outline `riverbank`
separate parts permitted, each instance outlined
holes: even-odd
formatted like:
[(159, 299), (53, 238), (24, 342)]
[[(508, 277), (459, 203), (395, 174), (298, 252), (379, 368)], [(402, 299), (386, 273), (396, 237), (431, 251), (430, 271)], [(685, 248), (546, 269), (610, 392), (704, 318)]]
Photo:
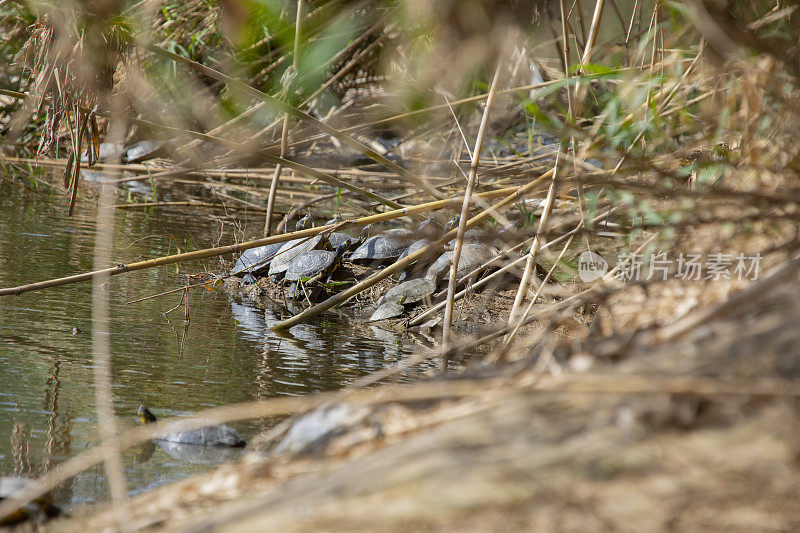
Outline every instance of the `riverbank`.
[[(423, 399), (433, 388), (411, 385), (402, 393), (408, 398), (417, 390), (418, 400), (392, 401), (396, 388), (381, 385), (355, 404), (344, 399), (314, 411), (317, 420), (339, 421), (301, 445), (290, 431), (315, 417), (298, 415), (252, 446), (259, 450), (236, 464), (131, 498), (133, 525), (155, 531), (332, 530), (436, 530), (581, 529), (652, 530), (677, 529), (795, 530), (800, 524), (795, 504), (800, 454), (796, 376), (797, 337), (793, 326), (800, 313), (797, 283), (770, 277), (736, 291), (715, 291), (720, 297), (687, 313), (678, 323), (694, 323), (674, 338), (674, 325), (618, 331), (615, 335), (599, 335), (570, 353), (569, 343), (556, 347), (549, 363), (524, 353), (507, 354), (506, 361), (475, 366), (440, 383), (440, 400)], [(114, 526), (114, 511), (101, 507), (73, 511), (73, 518), (49, 523), (44, 531), (100, 530)], [(754, 295), (745, 306), (736, 303), (747, 294)], [(791, 280), (798, 278), (793, 260)]]

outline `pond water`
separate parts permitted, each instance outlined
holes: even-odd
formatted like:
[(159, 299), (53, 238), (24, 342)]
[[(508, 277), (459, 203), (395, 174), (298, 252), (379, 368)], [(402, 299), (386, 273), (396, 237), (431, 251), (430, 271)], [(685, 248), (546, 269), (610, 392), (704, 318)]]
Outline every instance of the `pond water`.
[[(165, 315), (181, 301), (180, 292), (135, 303), (128, 302), (183, 286), (186, 274), (225, 270), (231, 266), (230, 256), (223, 265), (218, 258), (113, 276), (109, 282), (110, 318), (108, 330), (112, 359), (114, 404), (121, 428), (136, 424), (136, 408), (144, 403), (158, 416), (188, 416), (201, 409), (244, 401), (336, 389), (414, 351), (414, 339), (352, 324), (346, 319), (330, 314), (278, 337), (268, 327), (289, 315), (281, 309), (261, 311), (232, 299), (221, 290), (193, 289), (189, 294), (190, 325), (184, 341), (184, 305)], [(0, 297), (0, 475), (38, 476), (62, 461), (98, 443), (98, 433), (93, 384), (91, 284), (86, 282), (14, 296)], [(67, 199), (62, 195), (36, 193), (0, 177), (0, 287), (8, 287), (92, 270), (97, 209), (89, 202), (80, 202), (72, 219), (67, 216)], [(117, 210), (114, 215), (113, 262), (123, 263), (208, 247), (233, 241), (228, 225), (212, 214), (199, 215), (165, 210)], [(164, 449), (127, 450), (124, 460), (129, 491), (136, 493), (210, 468), (208, 463), (226, 458), (172, 457)], [(64, 483), (54, 495), (61, 502), (97, 501), (108, 497), (103, 469), (99, 466)], [(275, 420), (234, 425), (246, 439), (274, 424)], [(258, 224), (254, 218), (244, 236), (254, 238)], [(73, 327), (84, 331), (73, 336)]]

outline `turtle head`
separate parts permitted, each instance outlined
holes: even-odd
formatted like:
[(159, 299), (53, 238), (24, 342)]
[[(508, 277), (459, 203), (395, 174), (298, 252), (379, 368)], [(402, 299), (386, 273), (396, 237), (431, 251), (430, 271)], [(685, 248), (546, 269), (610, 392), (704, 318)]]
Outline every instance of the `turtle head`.
[(335, 251), (336, 257), (340, 259), (342, 258), (349, 247), (349, 243), (347, 242), (342, 242), (336, 247)]
[(312, 227), (312, 218), (310, 213), (303, 217), (297, 222), (295, 227), (296, 231), (304, 230)]
[(143, 406), (139, 406), (137, 413), (139, 417), (142, 424), (146, 424), (156, 422), (156, 418), (147, 408)]
[(331, 267), (330, 272), (332, 272), (336, 270), (340, 267), (344, 257), (344, 255), (350, 247), (348, 242), (343, 242), (336, 247), (335, 254), (334, 262)]
[(325, 225), (329, 225), (338, 224), (344, 221), (345, 219), (341, 214), (337, 213), (334, 217), (330, 219), (325, 222)]
[(369, 237), (371, 233), (374, 229), (374, 224), (369, 224), (365, 226), (364, 226), (361, 231), (359, 237), (359, 242), (363, 243)]
[(455, 228), (458, 227), (460, 220), (460, 216), (456, 215), (449, 221), (447, 223), (444, 227), (444, 232), (446, 233)]

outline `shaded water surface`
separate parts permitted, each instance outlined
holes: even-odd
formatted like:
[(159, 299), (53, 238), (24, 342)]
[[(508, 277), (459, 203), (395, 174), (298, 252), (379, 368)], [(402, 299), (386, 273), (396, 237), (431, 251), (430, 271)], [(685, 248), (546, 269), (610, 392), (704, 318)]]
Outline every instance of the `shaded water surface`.
[[(288, 335), (278, 336), (270, 332), (269, 326), (286, 317), (280, 309), (261, 311), (231, 300), (224, 292), (194, 288), (189, 294), (190, 325), (183, 343), (184, 305), (165, 315), (182, 301), (180, 293), (129, 304), (133, 300), (183, 286), (185, 274), (224, 270), (217, 258), (201, 264), (191, 263), (114, 276), (107, 285), (110, 301), (110, 325), (103, 333), (109, 335), (113, 368), (115, 408), (123, 427), (136, 424), (135, 411), (140, 404), (148, 405), (157, 416), (189, 416), (196, 410), (242, 401), (336, 389), (414, 350), (412, 340), (366, 328), (350, 329), (348, 322), (333, 315), (293, 328)], [(62, 461), (98, 443), (98, 435), (93, 384), (91, 283), (81, 283), (0, 299), (0, 475), (38, 476)], [(0, 179), (0, 288), (92, 270), (96, 211), (89, 203), (79, 204), (75, 217), (68, 218), (65, 198), (34, 194)], [(222, 225), (217, 218), (162, 211), (150, 212), (120, 210), (115, 213), (113, 262), (123, 263), (216, 245)], [(129, 488), (134, 493), (208, 469), (208, 464), (229, 457), (181, 456), (163, 448), (144, 448), (123, 454)], [(55, 495), (62, 502), (93, 501), (107, 497), (103, 471), (99, 466), (65, 483)], [(235, 426), (248, 439), (271, 422)], [(84, 332), (73, 336), (73, 326)]]

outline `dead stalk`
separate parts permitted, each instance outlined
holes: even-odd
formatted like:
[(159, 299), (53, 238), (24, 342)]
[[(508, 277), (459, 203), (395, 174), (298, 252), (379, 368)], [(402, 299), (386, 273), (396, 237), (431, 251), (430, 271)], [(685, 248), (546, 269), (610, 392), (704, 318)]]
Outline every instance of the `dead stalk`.
[[(92, 294), (92, 346), (94, 362), (94, 386), (102, 453), (111, 493), (113, 507), (117, 522), (117, 526), (120, 531), (129, 531), (130, 515), (127, 502), (127, 487), (118, 436), (118, 426), (115, 414), (112, 387), (111, 358), (108, 331), (110, 327), (109, 316), (109, 291), (107, 287), (110, 275), (106, 274), (93, 277)], [(98, 211), (94, 256), (94, 270), (106, 270), (112, 261), (111, 252), (113, 248), (114, 210), (112, 206), (113, 190), (109, 184), (101, 184), (101, 204)]]
[[(267, 210), (263, 235), (267, 238), (271, 233), (271, 224), (273, 215), (274, 205), (283, 164), (278, 163), (275, 168), (268, 197)], [(297, 70), (301, 27), (303, 14), (304, 0), (298, 0), (297, 8), (295, 32), (294, 47), (292, 58), (292, 72), (296, 74)], [(281, 134), (280, 157), (285, 159), (287, 151), (290, 120), (288, 112), (284, 116), (282, 133)], [(292, 76), (287, 76), (288, 86), (283, 88), (287, 95), (292, 93), (292, 86), (294, 81)]]
[[(527, 318), (536, 302), (541, 294), (544, 288), (551, 278), (559, 263), (574, 240), (574, 238), (577, 233), (572, 233), (558, 256), (537, 290), (516, 326), (508, 336), (505, 341), (503, 349), (507, 349), (511, 344), (515, 338), (520, 328), (523, 321)], [(580, 229), (583, 225), (583, 221), (580, 222), (579, 227)]]
[(442, 339), (442, 350), (446, 352), (450, 343), (450, 330), (452, 322), (453, 300), (457, 279), (457, 272), (463, 246), (463, 240), (471, 199), (477, 176), (477, 171), (489, 116), (494, 99), (501, 66), (497, 66), (492, 80), (472, 155), (472, 159), (459, 221), (456, 237), (456, 243), (451, 260), (450, 271), (450, 276), (448, 287)]
[(541, 244), (540, 236), (544, 233), (549, 217), (554, 205), (557, 188), (557, 171), (559, 163), (560, 149), (550, 177), (552, 177), (546, 200), (544, 210), (540, 218), (537, 230), (537, 234), (530, 251), (527, 257), (526, 266), (515, 297), (509, 316), (508, 323), (509, 325), (517, 320), (523, 300), (527, 297), (535, 268), (535, 258), (539, 251)]
[(275, 109), (315, 126), (323, 132), (357, 150), (407, 181), (427, 192), (435, 198), (442, 199), (444, 195), (426, 182), (407, 170), (401, 167), (358, 141), (335, 128), (315, 118), (276, 98), (228, 76), (218, 71), (154, 45), (147, 45), (146, 49), (160, 56), (190, 67), (195, 70), (225, 83), (239, 91), (252, 97), (265, 101)]

